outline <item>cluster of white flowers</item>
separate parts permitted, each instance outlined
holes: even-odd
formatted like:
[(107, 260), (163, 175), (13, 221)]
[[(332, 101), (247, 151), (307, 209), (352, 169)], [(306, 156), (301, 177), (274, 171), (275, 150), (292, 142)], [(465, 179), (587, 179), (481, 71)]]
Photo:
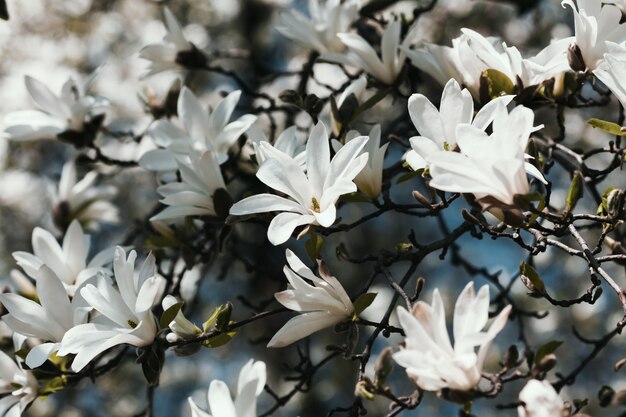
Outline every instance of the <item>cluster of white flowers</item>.
[[(574, 13), (575, 36), (556, 40), (533, 57), (523, 57), (518, 49), (464, 27), (449, 47), (418, 42), (418, 25), (394, 15), (369, 28), (380, 32), (380, 45), (372, 45), (354, 26), (360, 4), (355, 0), (309, 0), (309, 18), (295, 10), (282, 15), (279, 32), (316, 52), (311, 57), (361, 71), (343, 86), (340, 97), (315, 97), (325, 106), (319, 112), (307, 111), (312, 122), (305, 126), (286, 116), (289, 125), (265, 128), (261, 114), (274, 110), (256, 106), (265, 96), (243, 98), (244, 85), (208, 105), (186, 85), (179, 90), (175, 116), (152, 120), (145, 133), (152, 148), (130, 162), (139, 171), (156, 173), (161, 204), (150, 216), (156, 230), (173, 234), (208, 220), (231, 226), (250, 217), (269, 219), (266, 236), (274, 247), (307, 235), (311, 240), (341, 229), (339, 210), (353, 198), (378, 208), (391, 205), (385, 168), (421, 177), (431, 194), (462, 193), (473, 207), (488, 211), (510, 226), (521, 226), (506, 214), (527, 215), (519, 198), (550, 185), (528, 146), (544, 125), (535, 126), (535, 113), (520, 95), (528, 87), (551, 89), (550, 94), (558, 96), (566, 74), (573, 71), (582, 77), (597, 77), (626, 107), (626, 25), (618, 2), (591, 0), (562, 0)], [(211, 334), (185, 317), (175, 296), (166, 293), (171, 283), (159, 274), (157, 259), (150, 253), (136, 269), (137, 252), (117, 245), (90, 258), (91, 240), (82, 227), (96, 229), (100, 223), (119, 223), (120, 213), (112, 201), (120, 191), (115, 186), (96, 186), (97, 168), (79, 178), (75, 161), (65, 164), (54, 196), (53, 221), (63, 233), (61, 244), (53, 233), (38, 227), (32, 231), (32, 252), (13, 252), (13, 257), (22, 271), (13, 275), (25, 282), (34, 282), (33, 293), (7, 292), (0, 295), (4, 323), (18, 336), (27, 355), (17, 362), (0, 351), (0, 416), (18, 417), (36, 397), (40, 389), (32, 371), (49, 361), (67, 360), (71, 371), (78, 374), (114, 346), (127, 345), (142, 349), (164, 349), (209, 341)], [(444, 303), (437, 288), (430, 303), (406, 300), (409, 310), (399, 306), (396, 311), (404, 341), (393, 357), (419, 389), (426, 391), (448, 390), (478, 393), (490, 345), (506, 325), (512, 306), (502, 306), (486, 331), (491, 303), (487, 284), (476, 292), (471, 281), (457, 298), (453, 318), (454, 344), (448, 333)], [(39, 110), (14, 112), (5, 117), (3, 138), (14, 141), (57, 139), (72, 144), (94, 162), (108, 162), (95, 143), (105, 119), (107, 100), (87, 94), (91, 80), (81, 87), (69, 79), (58, 96), (42, 83), (27, 76), (26, 87)], [(315, 272), (287, 248), (284, 274), (290, 286), (273, 296), (283, 307), (298, 313), (273, 335), (266, 347), (286, 347), (323, 329), (358, 323), (362, 308), (320, 258)], [(265, 363), (249, 361), (240, 372), (234, 401), (225, 382), (214, 379), (208, 390), (208, 413), (189, 398), (192, 417), (256, 417), (256, 398), (263, 392), (267, 379)], [(163, 9), (167, 33), (162, 43), (145, 46), (139, 56), (151, 62), (147, 76), (166, 71), (207, 69), (207, 56), (183, 35), (183, 29), (169, 9)], [(401, 99), (416, 132), (400, 152), (395, 152), (388, 120), (363, 121), (369, 131), (353, 125), (359, 117), (390, 94)], [(549, 383), (534, 378), (519, 392), (519, 417), (561, 416), (565, 404)], [(444, 86), (438, 108), (426, 95), (402, 91), (407, 61)], [(232, 172), (245, 165), (251, 186), (242, 193)], [(167, 323), (157, 321), (156, 308), (175, 312)], [(223, 337), (231, 321), (214, 331)], [(337, 119), (350, 109), (349, 121)], [(380, 90), (366, 97), (368, 87)], [(247, 193), (264, 186), (265, 192)]]

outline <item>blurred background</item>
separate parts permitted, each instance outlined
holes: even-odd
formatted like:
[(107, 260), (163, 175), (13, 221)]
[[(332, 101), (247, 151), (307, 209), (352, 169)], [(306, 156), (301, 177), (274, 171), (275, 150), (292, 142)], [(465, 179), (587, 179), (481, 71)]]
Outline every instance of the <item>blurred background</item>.
[[(23, 82), (26, 75), (39, 79), (57, 93), (69, 76), (79, 81), (99, 70), (92, 92), (110, 100), (111, 106), (105, 123), (112, 130), (144, 132), (150, 122), (140, 98), (163, 97), (174, 77), (170, 73), (142, 80), (147, 64), (137, 57), (140, 48), (163, 38), (162, 7), (167, 4), (182, 23), (186, 37), (209, 54), (225, 50), (246, 58), (223, 60), (224, 65), (244, 75), (250, 83), (276, 97), (283, 89), (295, 87), (295, 78), (284, 77), (268, 82), (270, 71), (300, 69), (308, 53), (275, 31), (281, 11), (293, 8), (306, 11), (306, 1), (272, 0), (171, 0), (158, 2), (145, 0), (8, 0), (11, 21), (0, 23), (0, 114), (33, 107)], [(38, 225), (59, 235), (52, 221), (52, 209), (63, 163), (77, 154), (72, 147), (56, 141), (9, 143), (0, 138), (0, 276), (7, 287), (11, 286), (10, 271), (16, 267), (10, 253), (20, 250), (31, 251), (31, 230)], [(245, 328), (227, 348), (205, 349), (190, 358), (169, 357), (156, 396), (155, 417), (189, 416), (186, 396), (193, 396), (200, 405), (206, 403), (206, 390), (211, 379), (224, 379), (233, 389), (240, 368), (250, 357), (268, 362), (269, 383), (278, 394), (289, 392), (291, 383), (283, 381), (299, 358), (295, 346), (271, 352), (264, 348), (268, 338), (291, 316), (287, 313)], [(448, 45), (463, 26), (498, 37), (529, 55), (543, 48), (552, 38), (572, 35), (572, 16), (557, 0), (507, 1), (440, 0), (435, 8), (420, 18), (420, 40)], [(246, 301), (256, 304), (271, 300), (274, 292), (285, 288), (283, 248), (267, 248), (263, 226), (238, 226), (237, 239), (228, 247), (238, 255), (223, 255), (210, 267), (199, 271), (198, 299), (190, 306), (189, 315), (197, 324), (205, 320), (212, 308), (228, 300), (234, 303), (236, 321), (253, 314)], [(568, 374), (591, 349), (572, 338), (572, 325), (589, 338), (599, 337), (610, 331), (622, 316), (616, 296), (607, 290), (593, 307), (585, 304), (562, 310), (526, 296), (527, 289), (518, 281), (511, 291), (519, 307), (528, 310), (551, 310), (544, 319), (522, 318), (529, 344), (536, 347), (554, 339), (566, 342), (557, 352), (559, 361), (556, 370)], [(134, 416), (145, 407), (145, 386), (140, 368), (130, 360), (112, 374), (37, 401), (28, 414), (32, 416)], [(357, 266), (338, 261), (334, 249), (342, 242), (350, 255), (358, 257), (405, 242), (412, 229), (420, 242), (431, 242), (443, 236), (436, 219), (418, 219), (389, 214), (343, 235), (334, 235), (326, 242), (324, 254), (331, 270), (354, 295), (374, 272), (366, 264)], [(93, 252), (125, 241), (129, 230), (143, 224), (157, 203), (154, 176), (138, 168), (124, 170), (100, 166), (100, 184), (116, 186), (120, 221), (92, 231)], [(298, 395), (275, 416), (318, 417), (337, 407), (351, 405), (357, 364), (338, 360), (317, 375), (307, 395)], [(581, 375), (574, 386), (563, 389), (563, 399), (590, 399), (589, 415), (620, 415), (620, 409), (599, 410), (596, 393), (605, 383), (617, 390), (626, 388), (623, 372), (614, 373), (611, 366), (626, 353), (623, 339), (618, 337)], [(485, 239), (478, 241), (469, 236), (459, 240), (459, 253), (479, 267), (487, 267), (505, 285), (516, 276), (519, 263), (528, 255), (510, 241)], [(550, 249), (534, 260), (554, 298), (573, 298), (582, 294), (590, 284), (585, 263)], [(487, 282), (481, 276), (473, 277), (452, 262), (450, 256), (441, 261), (435, 253), (419, 266), (416, 276), (427, 278), (422, 299), (430, 303), (433, 288), (441, 288), (451, 324), (453, 303), (462, 288), (473, 278), (479, 286)], [(615, 106), (566, 112), (567, 145), (573, 149), (607, 145), (609, 137), (586, 126), (585, 119), (597, 116), (616, 121), (619, 109)], [(202, 73), (187, 81), (206, 103), (215, 103), (221, 91), (237, 88), (229, 78)], [(477, 401), (473, 413), (478, 416), (515, 416), (515, 409), (495, 410), (495, 405), (514, 403), (522, 383), (508, 384), (500, 398)], [(149, 143), (104, 137), (98, 139), (109, 155), (132, 160), (150, 147)], [(459, 405), (442, 402), (429, 392), (418, 410), (402, 414), (427, 417), (458, 415)], [(328, 331), (318, 333), (301, 346), (315, 362), (326, 356), (325, 344), (342, 342), (346, 337)], [(486, 370), (494, 370), (509, 344), (518, 343), (518, 318), (497, 338)], [(374, 286), (381, 292), (366, 316), (372, 320), (380, 319), (392, 294), (380, 277)], [(564, 202), (570, 180), (567, 173), (554, 168), (548, 178), (555, 183), (552, 202)], [(403, 370), (397, 367), (390, 382), (396, 394), (412, 392)], [(450, 229), (462, 222), (459, 210), (467, 204), (458, 199), (442, 218)], [(344, 208), (340, 216), (347, 222), (371, 210), (369, 206), (354, 204)], [(402, 134), (390, 125), (393, 104), (378, 112), (384, 133)], [(424, 1), (401, 1), (384, 12), (409, 14)], [(411, 202), (412, 182), (397, 186), (392, 197), (398, 202)], [(419, 91), (437, 100), (442, 87), (426, 79)], [(372, 417), (386, 414), (388, 401), (377, 401), (366, 404)], [(539, 114), (548, 134), (557, 134), (553, 113)], [(375, 345), (376, 353), (387, 346), (397, 347), (400, 338), (381, 339)], [(580, 212), (595, 212), (595, 203), (588, 197), (577, 207)], [(266, 393), (259, 398), (259, 415), (274, 404)], [(624, 286), (624, 269), (609, 266), (609, 271)], [(398, 160), (403, 150), (391, 146), (388, 161)], [(319, 64), (315, 69), (322, 79), (333, 70)], [(609, 179), (606, 185), (625, 186), (623, 177)], [(310, 90), (324, 96), (328, 91), (312, 82)], [(257, 269), (246, 269), (237, 257), (248, 259)], [(399, 278), (407, 266), (399, 265), (392, 272)], [(296, 122), (305, 127), (311, 122), (305, 118)], [(298, 242), (293, 248), (306, 259)], [(79, 165), (79, 173), (83, 174), (90, 168)]]

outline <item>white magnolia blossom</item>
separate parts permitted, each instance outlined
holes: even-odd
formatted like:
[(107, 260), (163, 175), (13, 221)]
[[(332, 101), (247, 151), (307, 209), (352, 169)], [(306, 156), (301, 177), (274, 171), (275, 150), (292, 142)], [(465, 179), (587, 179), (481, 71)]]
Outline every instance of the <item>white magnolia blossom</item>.
[[(254, 125), (247, 132), (254, 150), (256, 161), (260, 165), (266, 160), (270, 158), (273, 154), (273, 150), (277, 150), (291, 157), (304, 168), (306, 167), (306, 138), (302, 137), (297, 134), (297, 126), (292, 126), (286, 129), (281, 133), (272, 145), (266, 136), (258, 126)], [(262, 141), (267, 145), (260, 146)]]
[[(486, 332), (482, 330), (487, 323), (489, 315), (489, 287), (485, 284), (476, 295), (471, 281), (459, 295), (455, 305), (453, 324), (454, 346), (452, 345), (446, 326), (446, 318), (444, 305), (438, 290), (434, 291), (431, 306), (423, 301), (418, 301), (411, 312), (400, 306), (397, 311), (400, 324), (406, 335), (404, 348), (393, 355), (394, 360), (401, 366), (405, 368), (408, 375), (421, 389), (428, 391), (436, 391), (446, 388), (459, 391), (467, 391), (476, 387), (480, 380), (484, 362), (492, 341), (505, 326), (512, 306), (505, 307), (494, 320)], [(480, 347), (477, 353), (475, 347)]]
[(520, 392), (519, 399), (522, 405), (518, 406), (518, 417), (561, 417), (565, 416), (565, 406), (563, 401), (552, 385), (547, 381), (541, 381), (531, 378)]
[(378, 80), (388, 85), (392, 85), (396, 80), (404, 65), (406, 58), (404, 51), (415, 38), (417, 32), (415, 24), (409, 31), (402, 42), (400, 42), (401, 30), (401, 24), (395, 17), (386, 26), (383, 33), (381, 41), (381, 57), (379, 57), (375, 50), (364, 38), (357, 34), (353, 33), (342, 33), (338, 35), (340, 39), (347, 47), (347, 51), (344, 55), (336, 53), (327, 53), (321, 57), (329, 61), (354, 66), (360, 68)]
[(98, 223), (119, 223), (119, 209), (111, 202), (117, 195), (118, 189), (113, 185), (95, 185), (99, 174), (95, 171), (91, 171), (85, 174), (82, 179), (78, 180), (75, 163), (70, 161), (64, 165), (59, 182), (58, 189), (53, 195), (54, 212), (53, 213), (55, 224), (60, 227), (75, 219), (79, 221), (83, 226), (96, 230), (99, 228)]
[(146, 46), (139, 52), (139, 56), (151, 62), (147, 73), (143, 76), (144, 78), (161, 72), (173, 70), (182, 70), (183, 66), (179, 62), (179, 54), (190, 51), (194, 51), (195, 47), (184, 37), (181, 27), (179, 23), (168, 7), (164, 7), (164, 14), (166, 29), (166, 33), (161, 43), (151, 44)]
[(593, 71), (594, 75), (604, 83), (624, 106), (626, 106), (626, 83), (624, 82), (626, 75), (626, 48), (622, 48), (614, 53), (606, 54), (605, 53), (603, 62)]
[[(385, 155), (389, 142), (380, 147), (381, 133), (381, 126), (377, 124), (370, 130), (367, 143), (362, 152), (368, 154), (368, 162), (354, 180), (359, 190), (364, 194), (371, 198), (375, 199), (380, 195), (382, 188), (382, 181)], [(346, 134), (346, 144), (361, 135), (356, 131), (351, 131)], [(337, 151), (343, 147), (343, 146), (338, 140), (332, 140), (333, 148)]]
[(256, 116), (247, 114), (230, 123), (229, 122), (241, 95), (241, 90), (234, 91), (221, 100), (213, 111), (203, 107), (199, 100), (186, 86), (182, 88), (178, 101), (178, 114), (183, 126), (184, 130), (167, 120), (158, 120), (149, 128), (149, 133), (156, 143), (165, 149), (157, 149), (146, 152), (139, 161), (140, 165), (146, 169), (156, 171), (171, 171), (177, 169), (176, 156), (186, 158), (194, 154), (200, 154), (206, 151), (213, 151), (220, 165), (228, 160), (228, 152), (240, 136), (245, 133), (256, 120)]
[(45, 342), (32, 348), (26, 358), (26, 364), (31, 368), (35, 368), (43, 364), (51, 354), (59, 350), (63, 338), (67, 331), (77, 325), (86, 323), (88, 317), (89, 309), (83, 299), (78, 294), (70, 301), (62, 280), (46, 265), (42, 265), (36, 273), (36, 291), (39, 303), (25, 297), (11, 293), (0, 294), (0, 301), (10, 314), (2, 316), (2, 320), (15, 332), (27, 337), (37, 338)]
[(443, 90), (439, 111), (423, 94), (414, 94), (409, 98), (408, 105), (409, 116), (420, 135), (410, 138), (412, 149), (405, 156), (406, 161), (413, 170), (417, 170), (427, 168), (428, 164), (427, 160), (430, 155), (443, 150), (454, 150), (457, 144), (456, 131), (457, 127), (462, 124), (469, 124), (483, 131), (490, 125), (498, 113), (506, 112), (506, 106), (513, 100), (513, 96), (503, 96), (490, 101), (474, 115), (474, 101), (470, 92), (466, 89), (462, 89), (456, 80), (450, 79)]
[(610, 2), (605, 2), (594, 0), (563, 0), (561, 5), (571, 7), (575, 20), (575, 42), (580, 50), (584, 63), (589, 70), (595, 70), (602, 62), (606, 53), (614, 49), (619, 45), (623, 47), (626, 42), (626, 24), (621, 23), (622, 16), (622, 10)]
[(32, 372), (22, 369), (21, 365), (1, 350), (0, 352), (0, 397), (0, 416), (5, 417), (19, 417), (37, 397), (39, 389), (38, 383)]
[(105, 99), (93, 97), (85, 94), (94, 77), (89, 78), (83, 87), (79, 87), (71, 78), (66, 81), (61, 90), (60, 96), (55, 95), (45, 84), (29, 76), (25, 76), (26, 87), (32, 99), (40, 110), (27, 110), (10, 113), (5, 116), (3, 137), (10, 140), (25, 141), (44, 139), (54, 139), (64, 133), (81, 133), (93, 119), (103, 115), (108, 104)]
[(260, 361), (255, 361), (251, 359), (241, 369), (237, 383), (236, 395), (234, 400), (232, 399), (227, 384), (220, 380), (213, 380), (209, 387), (207, 399), (211, 414), (203, 410), (189, 397), (188, 400), (191, 410), (191, 417), (257, 417), (256, 409), (257, 397), (263, 392), (267, 377), (266, 366), (264, 362)]
[(349, 30), (351, 25), (358, 16), (358, 3), (354, 0), (343, 1), (337, 0), (326, 0), (324, 4), (320, 4), (320, 0), (308, 0), (310, 19), (294, 9), (281, 15), (281, 26), (276, 27), (281, 33), (311, 49), (320, 53), (345, 51), (345, 47), (339, 38), (338, 34)]
[(32, 278), (36, 280), (40, 272), (39, 271), (42, 266), (49, 268), (61, 281), (69, 296), (74, 296), (77, 288), (90, 278), (99, 273), (108, 273), (103, 266), (110, 262), (113, 256), (113, 249), (106, 249), (97, 254), (88, 262), (88, 258), (91, 241), (90, 236), (85, 234), (79, 222), (74, 220), (67, 229), (61, 246), (51, 233), (37, 226), (33, 231), (31, 240), (33, 253), (19, 251), (12, 254), (17, 264)]
[(89, 283), (83, 287), (80, 293), (87, 303), (100, 314), (90, 323), (75, 326), (65, 334), (58, 355), (76, 354), (72, 363), (72, 370), (78, 372), (97, 356), (113, 346), (127, 344), (138, 347), (149, 346), (154, 340), (158, 330), (155, 318), (150, 309), (159, 302), (166, 281), (156, 275), (155, 257), (151, 255), (146, 258), (137, 275), (135, 275), (135, 260), (137, 255), (135, 251), (131, 251), (127, 258), (124, 249), (116, 247), (114, 262), (115, 288), (107, 277), (100, 276), (95, 286)]
[(409, 49), (405, 46), (401, 48), (411, 60), (412, 64), (432, 77), (443, 86), (452, 78), (465, 87), (469, 89), (473, 96), (479, 98), (480, 77), (485, 70), (492, 69), (499, 71), (508, 77), (514, 85), (520, 80), (523, 86), (537, 85), (558, 75), (568, 70), (567, 49), (573, 38), (568, 38), (553, 42), (534, 57), (528, 59), (524, 59), (517, 48), (508, 46), (504, 43), (492, 38), (486, 38), (480, 34), (470, 29), (463, 28), (460, 36), (452, 40), (452, 47), (432, 44), (427, 44), (421, 49)]
[(478, 200), (491, 196), (504, 205), (513, 205), (515, 196), (529, 194), (529, 184), (526, 173), (527, 171), (545, 183), (542, 174), (533, 166), (526, 162), (525, 150), (531, 133), (535, 131), (533, 110), (519, 105), (510, 112), (501, 112), (493, 121), (491, 135), (470, 124), (461, 124), (456, 129), (456, 137), (460, 152), (441, 151), (428, 156), (431, 177), (430, 186), (447, 192), (473, 193)]
[[(172, 333), (167, 334), (166, 339), (172, 343), (181, 340), (193, 339), (203, 332), (203, 331), (183, 315), (183, 311), (178, 311), (176, 316), (168, 326), (172, 332)], [(162, 300), (162, 305), (164, 312), (179, 302), (173, 295), (168, 295)]]
[(209, 216), (213, 217), (217, 216), (214, 200), (215, 192), (220, 189), (225, 190), (226, 186), (218, 163), (213, 152), (206, 151), (199, 155), (190, 155), (190, 162), (178, 160), (178, 168), (180, 172), (181, 182), (173, 182), (160, 186), (157, 190), (163, 198), (159, 201), (167, 207), (150, 219), (152, 221), (172, 221), (189, 216)]
[[(320, 277), (316, 276), (292, 251), (286, 250), (287, 265), (282, 269), (289, 283), (287, 290), (274, 294), (277, 301), (287, 308), (301, 313), (287, 322), (273, 337), (267, 346), (271, 348), (278, 348), (286, 346), (306, 337), (319, 330), (333, 326), (352, 317), (354, 313), (353, 305), (347, 293), (339, 281), (329, 273), (324, 264), (320, 260), (319, 265)], [(310, 281), (313, 285), (306, 282)]]
[[(311, 131), (306, 148), (306, 174), (302, 167), (294, 158), (274, 149), (271, 157), (262, 164), (256, 175), (265, 185), (284, 194), (291, 198), (265, 193), (252, 196), (235, 203), (230, 210), (230, 214), (238, 216), (266, 212), (280, 212), (270, 223), (267, 235), (270, 242), (276, 246), (287, 241), (296, 227), (307, 224), (328, 227), (332, 225), (336, 218), (336, 202), (340, 196), (356, 191), (357, 187), (353, 180), (367, 163), (367, 154), (360, 154), (368, 139), (365, 135), (355, 139), (344, 146), (331, 160), (328, 134), (324, 125), (320, 122)], [(267, 144), (261, 143), (261, 148)]]

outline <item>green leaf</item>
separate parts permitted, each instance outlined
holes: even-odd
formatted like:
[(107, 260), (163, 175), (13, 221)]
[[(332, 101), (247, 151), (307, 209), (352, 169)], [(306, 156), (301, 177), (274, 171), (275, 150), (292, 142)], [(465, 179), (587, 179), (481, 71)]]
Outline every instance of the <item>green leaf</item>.
[[(544, 282), (540, 276), (533, 267), (529, 265), (522, 261), (520, 264), (520, 274), (523, 280), (526, 278), (532, 284), (532, 288), (536, 291), (542, 294), (546, 294), (545, 286)], [(528, 287), (530, 286), (525, 283)]]
[(45, 396), (59, 391), (63, 390), (67, 383), (67, 377), (64, 375), (55, 377), (48, 381), (40, 392), (39, 395)]
[(204, 332), (207, 332), (213, 325), (216, 321), (220, 311), (220, 307), (216, 307), (213, 311), (209, 317), (203, 324), (203, 328)]
[(223, 346), (230, 342), (237, 334), (237, 330), (233, 330), (225, 333), (222, 333), (213, 337), (202, 342), (203, 346), (210, 348), (215, 348)]
[(378, 293), (365, 293), (360, 295), (353, 304), (354, 311), (354, 315), (358, 317), (364, 310), (370, 306), (375, 299)]
[(592, 119), (587, 120), (587, 124), (591, 126), (602, 130), (612, 135), (617, 136), (626, 136), (626, 130), (622, 130), (623, 127), (615, 123), (610, 122), (595, 118), (590, 118)]
[(324, 244), (324, 240), (319, 234), (311, 233), (308, 239), (305, 244), (305, 248), (308, 255), (311, 260), (315, 261), (320, 258), (321, 252)]
[(603, 193), (602, 197), (602, 201), (598, 208), (596, 212), (597, 215), (603, 215), (608, 214), (609, 210), (608, 203), (608, 199), (609, 195), (616, 189), (613, 187), (607, 187)]
[(535, 354), (534, 361), (535, 364), (539, 364), (543, 358), (553, 353), (562, 345), (562, 341), (555, 340), (547, 343), (538, 348)]
[(233, 306), (231, 302), (227, 302), (220, 307), (216, 318), (215, 325), (215, 329), (222, 331), (227, 327), (230, 322)]
[(575, 207), (579, 200), (583, 197), (584, 183), (585, 183), (583, 175), (580, 171), (575, 171), (574, 176), (567, 195), (566, 202), (566, 210), (569, 214)]
[(167, 309), (163, 313), (160, 319), (159, 325), (161, 329), (167, 328), (169, 325), (175, 318), (180, 311), (184, 303), (182, 302), (178, 302)]
[(493, 99), (504, 95), (513, 94), (515, 90), (515, 85), (509, 77), (503, 73), (495, 69), (488, 69), (483, 71), (480, 78), (479, 94), (482, 102), (485, 103)]

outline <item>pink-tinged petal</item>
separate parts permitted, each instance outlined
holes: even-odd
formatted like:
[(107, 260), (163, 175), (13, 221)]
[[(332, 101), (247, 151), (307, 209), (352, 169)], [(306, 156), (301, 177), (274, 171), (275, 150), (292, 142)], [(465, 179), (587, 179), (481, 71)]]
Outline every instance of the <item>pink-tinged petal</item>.
[(453, 329), (455, 341), (460, 341), (465, 335), (480, 332), (486, 324), (488, 319), (489, 303), (489, 288), (486, 284), (479, 290), (478, 294), (475, 294), (473, 282), (469, 282), (465, 287), (457, 299), (455, 306), (454, 315)]
[(231, 397), (230, 392), (227, 386), (223, 381), (217, 380), (213, 380), (209, 386), (208, 395), (208, 401), (211, 412), (217, 417), (238, 417), (236, 411), (235, 406)]
[[(512, 309), (512, 305), (508, 305), (503, 309), (493, 321), (489, 328), (487, 332), (487, 339), (490, 341), (494, 339), (500, 331), (502, 331), (505, 326), (507, 322)], [(479, 369), (482, 369), (490, 344), (489, 341), (480, 347), (478, 354), (478, 365)]]
[(295, 213), (284, 212), (277, 215), (270, 223), (267, 233), (268, 240), (275, 246), (279, 245), (287, 241), (292, 235), (296, 227), (306, 224), (310, 224), (315, 221), (315, 217), (310, 215), (306, 215)]
[(343, 317), (338, 317), (327, 312), (320, 311), (301, 314), (289, 320), (274, 336), (266, 346), (270, 348), (278, 348), (287, 346), (316, 332), (325, 328), (332, 327), (343, 319)]

